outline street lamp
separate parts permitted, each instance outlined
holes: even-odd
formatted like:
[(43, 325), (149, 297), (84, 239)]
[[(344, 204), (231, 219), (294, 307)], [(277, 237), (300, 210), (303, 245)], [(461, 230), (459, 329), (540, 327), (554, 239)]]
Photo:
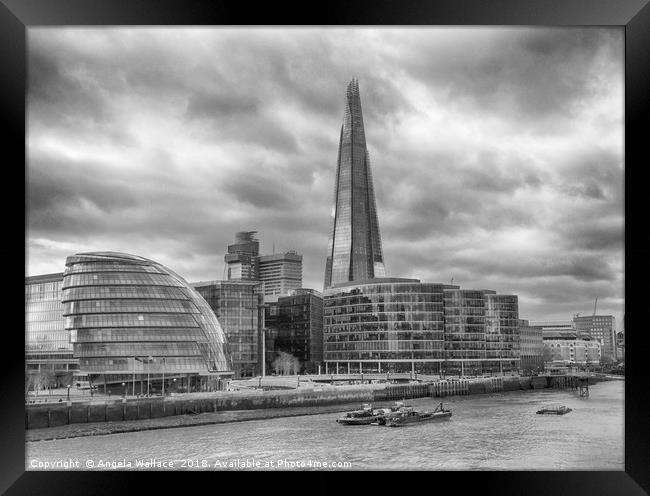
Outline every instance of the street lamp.
[(150, 365), (153, 360), (153, 357), (149, 356), (147, 360), (147, 396), (151, 395), (150, 394)]
[(165, 357), (162, 357), (163, 366), (162, 375), (162, 395), (164, 398), (165, 394)]
[(125, 398), (126, 394), (126, 383), (124, 382), (121, 383), (123, 390), (123, 398)]

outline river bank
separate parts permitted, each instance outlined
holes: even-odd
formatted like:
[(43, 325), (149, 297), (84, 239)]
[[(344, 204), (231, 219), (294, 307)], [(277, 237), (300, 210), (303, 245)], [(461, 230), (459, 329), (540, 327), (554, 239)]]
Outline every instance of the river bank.
[(457, 396), (550, 388), (565, 389), (570, 385), (565, 378), (545, 378), (501, 377), (492, 379), (439, 382), (424, 384), (390, 385), (340, 386), (324, 391), (270, 391), (241, 394), (220, 394), (210, 393), (194, 395), (190, 398), (161, 398), (98, 404), (58, 406), (28, 406), (26, 414), (26, 441), (48, 440), (200, 425), (236, 422), (339, 412), (357, 408), (363, 403), (372, 403), (378, 406), (387, 405), (396, 400), (420, 398), (441, 398)]
[(85, 423), (87, 424), (73, 424), (37, 429), (26, 430), (26, 441), (29, 442), (89, 436), (96, 436), (139, 431), (237, 422), (278, 418), (344, 412), (353, 408), (348, 404), (316, 406), (227, 411), (202, 413), (194, 415), (184, 415), (137, 420)]

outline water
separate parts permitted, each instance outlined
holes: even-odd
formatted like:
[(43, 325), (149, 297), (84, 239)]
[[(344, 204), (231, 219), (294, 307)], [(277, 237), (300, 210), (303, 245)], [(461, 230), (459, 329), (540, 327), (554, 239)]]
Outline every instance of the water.
[[(38, 469), (37, 462), (78, 461), (80, 470), (86, 470), (89, 462), (94, 470), (121, 469), (143, 469), (135, 463), (152, 459), (168, 464), (157, 469), (187, 470), (295, 469), (335, 469), (515, 470), (624, 470), (624, 381), (611, 381), (590, 386), (590, 398), (580, 398), (577, 392), (569, 390), (537, 390), (446, 398), (443, 405), (453, 411), (451, 420), (418, 424), (400, 428), (372, 426), (343, 426), (336, 423), (337, 413), (148, 431), (27, 443), (27, 470)], [(574, 410), (563, 416), (534, 414), (538, 409), (549, 404), (564, 404)], [(422, 398), (405, 402), (421, 408), (432, 408), (440, 402), (436, 399)]]

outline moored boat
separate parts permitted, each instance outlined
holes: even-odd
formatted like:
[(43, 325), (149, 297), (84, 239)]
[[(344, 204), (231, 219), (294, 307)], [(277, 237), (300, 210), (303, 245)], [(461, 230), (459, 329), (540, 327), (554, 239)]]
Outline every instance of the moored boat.
[(422, 422), (436, 420), (442, 420), (451, 418), (452, 412), (444, 408), (441, 402), (433, 411), (418, 411), (411, 407), (403, 407), (399, 410), (389, 415), (384, 418), (384, 425), (391, 427), (397, 427)]
[(563, 405), (557, 406), (551, 406), (545, 407), (541, 409), (536, 412), (538, 414), (561, 415), (563, 415), (572, 411), (572, 409), (567, 407)]
[(379, 415), (373, 410), (372, 406), (368, 404), (364, 404), (363, 408), (359, 410), (355, 410), (347, 413), (343, 416), (337, 419), (336, 422), (345, 425), (368, 425), (376, 421)]

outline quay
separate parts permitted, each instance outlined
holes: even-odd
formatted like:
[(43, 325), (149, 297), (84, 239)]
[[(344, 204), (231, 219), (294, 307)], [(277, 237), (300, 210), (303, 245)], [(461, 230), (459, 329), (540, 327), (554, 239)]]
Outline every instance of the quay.
[[(604, 380), (623, 380), (622, 377), (588, 374), (521, 376), (507, 376), (441, 379), (437, 377), (403, 374), (409, 377), (393, 377), (393, 382), (388, 382), (384, 373), (381, 378), (369, 377), (365, 374), (339, 376), (328, 374), (328, 378), (320, 376), (290, 377), (267, 377), (233, 382), (237, 391), (221, 391), (138, 398), (133, 397), (96, 399), (90, 400), (25, 404), (25, 423), (28, 441), (33, 440), (103, 434), (180, 426), (324, 413), (343, 411), (349, 403), (376, 403), (427, 397), (442, 397), (548, 388), (580, 390), (582, 395), (584, 386)], [(254, 390), (250, 384), (256, 381), (258, 386)], [(293, 382), (293, 389), (286, 387)]]

